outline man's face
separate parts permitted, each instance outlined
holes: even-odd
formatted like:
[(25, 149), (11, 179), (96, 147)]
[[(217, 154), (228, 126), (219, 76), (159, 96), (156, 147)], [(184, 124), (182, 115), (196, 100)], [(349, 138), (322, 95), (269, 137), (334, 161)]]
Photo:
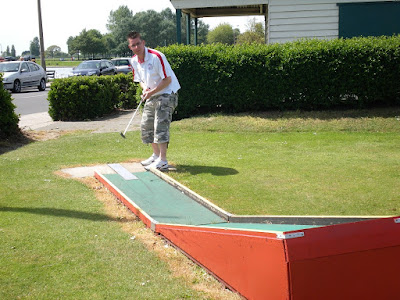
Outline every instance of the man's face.
[(140, 38), (136, 38), (134, 39), (128, 38), (128, 43), (129, 47), (133, 52), (134, 54), (139, 56), (143, 54), (144, 54), (145, 41), (141, 40)]

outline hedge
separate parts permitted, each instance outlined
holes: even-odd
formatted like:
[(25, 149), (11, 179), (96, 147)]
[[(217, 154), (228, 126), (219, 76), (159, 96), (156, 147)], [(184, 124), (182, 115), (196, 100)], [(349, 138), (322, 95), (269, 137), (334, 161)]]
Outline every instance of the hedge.
[[(180, 119), (199, 114), (218, 112), (231, 113), (274, 109), (285, 110), (301, 109), (308, 110), (357, 107), (362, 108), (379, 105), (396, 105), (400, 103), (400, 35), (391, 37), (378, 37), (328, 40), (310, 39), (281, 44), (263, 45), (241, 45), (229, 46), (218, 44), (194, 46), (175, 45), (159, 48), (166, 56), (177, 76), (182, 87), (179, 93), (179, 102), (174, 119)], [(138, 97), (133, 96), (138, 93), (137, 85), (131, 83), (132, 77), (121, 77), (117, 79), (113, 77), (85, 77), (57, 80), (53, 83), (49, 96), (51, 117), (58, 120), (89, 119), (105, 114), (118, 107), (132, 107), (137, 104)]]
[(123, 109), (133, 108), (137, 102), (137, 85), (132, 82), (132, 73), (127, 75), (123, 74), (112, 76), (95, 76), (73, 77), (54, 80), (51, 86), (48, 97), (49, 103), (49, 114), (53, 120), (72, 121), (94, 119), (110, 113), (117, 108), (125, 108)]
[(0, 72), (0, 141), (8, 138), (19, 133), (20, 131), (18, 125), (19, 119), (15, 112), (14, 113), (15, 106), (12, 102), (12, 99), (10, 93), (4, 89), (3, 82), (2, 74)]
[(304, 40), (282, 44), (226, 46), (220, 45), (187, 46), (175, 45), (160, 49), (167, 57), (179, 80), (182, 87), (179, 93), (179, 105), (177, 109), (176, 120), (198, 114), (217, 112), (227, 113), (274, 109), (286, 110), (291, 109), (311, 110), (344, 107), (356, 107), (363, 108), (376, 105), (395, 105), (400, 103), (400, 35), (391, 37), (380, 37), (326, 40)]

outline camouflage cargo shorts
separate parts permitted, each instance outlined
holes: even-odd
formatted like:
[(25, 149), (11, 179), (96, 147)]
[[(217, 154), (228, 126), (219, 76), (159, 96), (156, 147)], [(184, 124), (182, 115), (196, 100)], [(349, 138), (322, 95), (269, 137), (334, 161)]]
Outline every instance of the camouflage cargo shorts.
[(143, 143), (147, 144), (154, 143), (169, 143), (169, 132), (170, 124), (172, 120), (172, 116), (175, 109), (178, 103), (178, 95), (174, 93), (171, 94), (163, 94), (154, 96), (147, 100), (144, 106), (142, 117), (141, 126), (141, 135)]

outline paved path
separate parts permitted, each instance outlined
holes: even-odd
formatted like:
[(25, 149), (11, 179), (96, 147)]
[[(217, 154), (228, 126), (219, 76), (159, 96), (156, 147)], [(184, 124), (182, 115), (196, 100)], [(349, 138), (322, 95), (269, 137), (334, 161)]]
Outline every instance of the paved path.
[[(47, 112), (31, 114), (20, 117), (19, 127), (23, 130), (48, 131), (82, 130), (88, 130), (94, 133), (111, 132), (123, 132), (128, 124), (134, 110), (129, 110), (125, 111), (119, 111), (107, 116), (97, 119), (89, 121), (70, 121), (66, 122), (58, 121), (53, 121)], [(131, 125), (128, 131), (138, 130), (139, 128), (141, 118), (141, 114), (138, 113)]]

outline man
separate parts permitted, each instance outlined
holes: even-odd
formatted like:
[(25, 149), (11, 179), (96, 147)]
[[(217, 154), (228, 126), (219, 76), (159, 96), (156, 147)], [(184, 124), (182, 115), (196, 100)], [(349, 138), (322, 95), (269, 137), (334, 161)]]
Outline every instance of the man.
[(129, 48), (133, 51), (132, 63), (135, 82), (139, 82), (143, 90), (143, 99), (145, 103), (141, 123), (141, 135), (143, 143), (152, 145), (153, 153), (148, 159), (141, 162), (146, 169), (155, 168), (161, 170), (168, 170), (167, 151), (169, 140), (169, 129), (172, 118), (172, 114), (178, 103), (178, 97), (177, 92), (181, 87), (171, 67), (164, 54), (156, 50), (145, 47), (145, 41), (141, 38), (140, 33), (133, 31), (128, 34), (127, 39), (129, 44)]

